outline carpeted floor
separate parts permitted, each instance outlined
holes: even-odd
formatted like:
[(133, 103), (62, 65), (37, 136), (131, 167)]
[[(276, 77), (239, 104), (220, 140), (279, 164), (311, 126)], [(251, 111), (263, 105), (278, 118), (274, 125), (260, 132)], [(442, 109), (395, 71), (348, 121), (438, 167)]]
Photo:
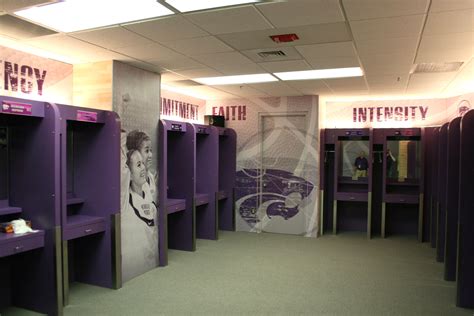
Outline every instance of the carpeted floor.
[[(473, 311), (455, 307), (455, 283), (443, 281), (443, 265), (435, 262), (435, 251), (426, 244), (420, 244), (413, 238), (395, 238), (366, 240), (365, 234), (348, 233), (335, 236), (329, 235), (316, 239), (288, 235), (221, 232), (219, 241), (198, 240), (196, 253), (170, 251), (168, 267), (156, 269), (130, 281), (117, 291), (80, 284), (71, 285), (70, 304), (64, 311), (64, 315), (472, 315)], [(11, 309), (5, 315), (22, 315), (22, 311)]]

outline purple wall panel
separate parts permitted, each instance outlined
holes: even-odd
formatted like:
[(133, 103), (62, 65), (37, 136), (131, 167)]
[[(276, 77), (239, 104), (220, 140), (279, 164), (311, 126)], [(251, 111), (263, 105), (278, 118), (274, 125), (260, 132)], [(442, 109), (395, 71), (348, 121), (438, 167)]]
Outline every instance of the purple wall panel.
[(446, 217), (446, 196), (447, 168), (447, 150), (446, 150), (448, 143), (448, 122), (440, 128), (439, 137), (438, 160), (438, 165), (437, 163), (438, 171), (438, 186), (437, 193), (439, 206), (437, 216), (437, 239), (436, 243), (437, 247), (436, 256), (436, 260), (439, 262), (444, 262), (445, 248), (445, 239)]
[(446, 226), (445, 269), (444, 271), (445, 279), (449, 281), (455, 281), (456, 277), (457, 236), (457, 227), (459, 207), (459, 184), (460, 136), (460, 125), (461, 119), (460, 117), (450, 121), (448, 128), (448, 142), (447, 151), (448, 155), (447, 162), (447, 173), (446, 196)]
[(457, 305), (461, 307), (470, 308), (474, 308), (474, 217), (474, 196), (473, 192), (474, 166), (474, 111), (472, 110), (465, 114), (461, 121), (460, 160), (459, 202), (458, 247), (457, 272), (458, 276), (457, 289)]

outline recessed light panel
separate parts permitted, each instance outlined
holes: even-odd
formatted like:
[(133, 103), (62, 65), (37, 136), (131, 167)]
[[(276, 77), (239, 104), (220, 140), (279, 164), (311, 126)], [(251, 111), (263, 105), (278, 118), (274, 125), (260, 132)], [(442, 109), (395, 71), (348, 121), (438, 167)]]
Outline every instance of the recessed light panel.
[(173, 12), (155, 0), (136, 0), (132, 1), (126, 0), (67, 0), (65, 1), (31, 8), (15, 12), (15, 14), (31, 21), (61, 32), (71, 32), (118, 24), (133, 21), (173, 14)]
[(191, 0), (164, 0), (169, 4), (181, 12), (187, 12), (201, 10), (216, 8), (235, 5), (253, 3), (260, 2), (262, 1), (250, 0)]
[(356, 77), (363, 76), (363, 70), (359, 67), (351, 67), (349, 68), (342, 68), (326, 69), (312, 70), (302, 71), (284, 72), (274, 73), (274, 75), (280, 79), (285, 81), (296, 80), (324, 79), (335, 78)]
[(256, 83), (267, 82), (278, 81), (278, 79), (273, 76), (269, 74), (253, 74), (249, 75), (245, 75), (227, 76), (215, 77), (197, 78), (192, 80), (207, 85), (220, 85), (241, 84), (245, 84)]

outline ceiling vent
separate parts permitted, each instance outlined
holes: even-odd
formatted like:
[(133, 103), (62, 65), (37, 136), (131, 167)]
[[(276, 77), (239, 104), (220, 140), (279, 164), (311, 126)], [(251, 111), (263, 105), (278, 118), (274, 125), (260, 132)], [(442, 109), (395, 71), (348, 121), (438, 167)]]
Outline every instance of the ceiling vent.
[(282, 50), (278, 50), (276, 51), (267, 51), (259, 52), (258, 55), (262, 58), (271, 58), (288, 56)]
[(449, 62), (445, 63), (422, 63), (414, 65), (412, 69), (411, 73), (434, 73), (451, 72), (458, 71), (463, 64), (463, 62)]
[(267, 48), (265, 49), (261, 49), (245, 50), (241, 52), (253, 61), (258, 63), (263, 62), (281, 61), (298, 60), (302, 59), (302, 57), (294, 47), (282, 47), (282, 48), (275, 50)]

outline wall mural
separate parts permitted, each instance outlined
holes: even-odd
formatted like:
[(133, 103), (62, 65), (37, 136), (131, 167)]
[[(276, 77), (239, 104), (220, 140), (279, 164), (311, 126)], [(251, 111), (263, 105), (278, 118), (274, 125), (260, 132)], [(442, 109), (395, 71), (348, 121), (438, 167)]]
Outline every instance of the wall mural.
[(157, 126), (159, 118), (160, 100), (159, 88), (160, 84), (160, 76), (119, 62), (114, 61), (113, 96), (114, 111), (118, 113), (121, 118), (121, 213), (122, 277), (125, 282), (158, 266), (157, 188), (157, 147)]
[(0, 95), (9, 96), (34, 100), (53, 102), (65, 104), (72, 104), (72, 77), (73, 69), (72, 65), (46, 58), (33, 55), (6, 47), (0, 46)]
[(318, 142), (318, 96), (240, 99), (207, 102), (207, 114), (224, 114), (226, 118), (226, 126), (235, 129), (237, 133), (236, 220), (236, 230), (254, 232), (269, 232), (295, 234), (313, 237), (317, 236), (318, 182), (319, 147)]

